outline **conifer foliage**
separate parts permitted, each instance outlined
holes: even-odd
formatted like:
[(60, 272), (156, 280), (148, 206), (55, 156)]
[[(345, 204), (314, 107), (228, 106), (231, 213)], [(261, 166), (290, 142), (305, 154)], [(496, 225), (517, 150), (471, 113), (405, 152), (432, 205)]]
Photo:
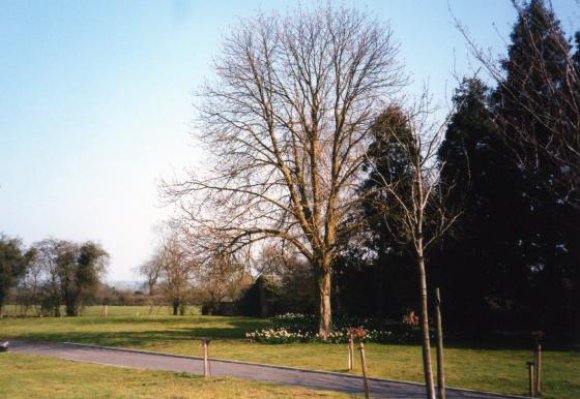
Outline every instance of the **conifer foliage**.
[(536, 329), (571, 332), (578, 317), (580, 301), (577, 293), (580, 283), (578, 241), (578, 185), (580, 174), (580, 129), (578, 63), (578, 50), (572, 55), (572, 48), (552, 10), (541, 0), (533, 0), (523, 6), (516, 5), (519, 16), (512, 33), (507, 58), (501, 61), (499, 74), (486, 64), (497, 80), (497, 88), (488, 91), (478, 79), (465, 79), (454, 98), (457, 107), (447, 131), (446, 139), (440, 150), (440, 158), (446, 158), (447, 167), (442, 176), (442, 185), (457, 178), (452, 201), (463, 201), (464, 213), (459, 224), (458, 241), (447, 241), (441, 251), (436, 275), (453, 299), (447, 302), (452, 309), (447, 318), (457, 324), (491, 328)]

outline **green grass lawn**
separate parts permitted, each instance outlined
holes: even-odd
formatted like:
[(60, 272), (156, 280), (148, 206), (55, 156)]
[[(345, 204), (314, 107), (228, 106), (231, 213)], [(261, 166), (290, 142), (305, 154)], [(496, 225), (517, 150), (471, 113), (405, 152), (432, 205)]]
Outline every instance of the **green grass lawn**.
[[(81, 310), (81, 316), (103, 316), (106, 314), (109, 316), (166, 316), (172, 314), (172, 308), (169, 306), (88, 306)], [(4, 310), (4, 315), (18, 317), (27, 316), (31, 317), (36, 316), (36, 308), (31, 307), (27, 309), (19, 305), (5, 305)], [(186, 308), (186, 315), (201, 315), (200, 307), (196, 306), (191, 306)], [(61, 314), (65, 316), (65, 307), (61, 305)]]
[(309, 399), (320, 398), (345, 399), (352, 396), (331, 392), (317, 391), (300, 388), (261, 383), (229, 378), (216, 378), (206, 379), (191, 374), (138, 370), (77, 363), (69, 361), (11, 353), (0, 353), (0, 398), (21, 399), (41, 398), (68, 399), (104, 398), (119, 399), (156, 399), (160, 398), (175, 399), (195, 398), (200, 399), (245, 398), (300, 398)]
[[(7, 318), (0, 320), (0, 337), (45, 341), (63, 341), (96, 344), (192, 355), (201, 355), (199, 337), (210, 337), (214, 339), (210, 346), (210, 357), (334, 371), (346, 371), (347, 361), (346, 345), (317, 343), (272, 345), (253, 343), (244, 338), (245, 332), (269, 326), (269, 321), (249, 318), (229, 317), (209, 317), (197, 315), (174, 317), (164, 312), (149, 314), (146, 308), (109, 308), (109, 317), (99, 316), (99, 309), (87, 309), (87, 316), (76, 318)], [(463, 347), (451, 347), (446, 350), (446, 378), (449, 386), (488, 391), (515, 394), (525, 394), (527, 387), (527, 374), (525, 362), (532, 359), (531, 351), (500, 349), (483, 349)], [(366, 344), (370, 376), (422, 382), (420, 348), (416, 345), (396, 345)], [(547, 399), (580, 399), (580, 352), (548, 351), (544, 351), (543, 397)], [(353, 372), (359, 374), (361, 370), (357, 367)]]

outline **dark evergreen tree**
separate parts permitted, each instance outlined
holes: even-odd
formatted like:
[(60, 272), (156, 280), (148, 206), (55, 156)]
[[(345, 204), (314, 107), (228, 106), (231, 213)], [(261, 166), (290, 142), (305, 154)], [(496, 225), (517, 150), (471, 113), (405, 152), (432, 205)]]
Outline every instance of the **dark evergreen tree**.
[(458, 243), (446, 241), (442, 249), (437, 276), (455, 300), (456, 308), (446, 318), (473, 325), (475, 320), (491, 328), (536, 329), (570, 332), (578, 315), (578, 257), (578, 208), (575, 204), (576, 177), (580, 176), (578, 160), (573, 158), (580, 136), (577, 108), (579, 87), (573, 76), (571, 49), (553, 12), (540, 0), (532, 0), (521, 9), (513, 30), (507, 58), (501, 63), (505, 76), (488, 100), (485, 88), (477, 80), (465, 80), (454, 99), (457, 108), (439, 155), (446, 165), (441, 177), (442, 184), (456, 184), (449, 205), (463, 201), (464, 213), (460, 223)]
[(513, 31), (507, 59), (501, 63), (507, 77), (494, 94), (494, 110), (500, 131), (510, 147), (518, 153), (524, 182), (522, 196), (527, 200), (522, 210), (526, 215), (527, 234), (522, 237), (521, 253), (528, 266), (528, 278), (531, 291), (530, 305), (535, 311), (530, 316), (531, 325), (538, 328), (565, 331), (572, 327), (570, 316), (578, 312), (570, 306), (571, 285), (578, 266), (578, 258), (571, 253), (574, 238), (578, 231), (578, 209), (571, 205), (576, 196), (575, 180), (579, 177), (580, 158), (572, 154), (579, 149), (580, 138), (578, 104), (580, 87), (576, 79), (570, 79), (574, 72), (571, 48), (552, 10), (541, 0), (532, 0), (521, 12)]
[(402, 110), (395, 105), (385, 109), (377, 118), (371, 128), (373, 139), (367, 153), (369, 160), (363, 167), (368, 174), (359, 191), (362, 205), (354, 222), (365, 224), (364, 233), (358, 237), (336, 262), (335, 280), (338, 300), (337, 307), (345, 313), (367, 316), (386, 316), (399, 320), (408, 308), (416, 308), (416, 275), (413, 261), (403, 245), (395, 239), (399, 221), (393, 215), (401, 214), (397, 209), (398, 205), (381, 187), (386, 183), (397, 182), (401, 195), (408, 195), (413, 176), (411, 167), (402, 144), (411, 136), (407, 118)]
[(457, 90), (453, 100), (456, 107), (437, 157), (443, 165), (440, 184), (450, 192), (445, 206), (464, 209), (455, 229), (455, 236), (444, 241), (436, 261), (433, 277), (436, 284), (441, 286), (446, 296), (446, 319), (458, 330), (469, 328), (480, 331), (509, 324), (520, 324), (527, 313), (523, 304), (527, 303), (526, 263), (522, 258), (522, 238), (525, 233), (525, 199), (521, 195), (524, 183), (519, 169), (509, 158), (510, 151), (498, 137), (492, 113), (488, 105), (488, 89), (479, 79), (465, 79)]
[(578, 73), (579, 68), (580, 70), (580, 31), (579, 31), (575, 33), (576, 51), (573, 56), (574, 64)]
[[(511, 35), (512, 43), (509, 48), (507, 57), (501, 64), (506, 76), (494, 94), (497, 120), (504, 138), (517, 153), (526, 173), (535, 184), (545, 186), (540, 188), (543, 192), (569, 191), (569, 181), (562, 187), (557, 186), (561, 182), (562, 168), (570, 160), (567, 153), (571, 143), (573, 148), (580, 149), (576, 138), (579, 132), (578, 109), (578, 81), (573, 76), (574, 70), (570, 44), (566, 39), (552, 10), (546, 7), (543, 0), (532, 0), (525, 8), (521, 9), (519, 18)], [(540, 196), (539, 201), (548, 199)]]

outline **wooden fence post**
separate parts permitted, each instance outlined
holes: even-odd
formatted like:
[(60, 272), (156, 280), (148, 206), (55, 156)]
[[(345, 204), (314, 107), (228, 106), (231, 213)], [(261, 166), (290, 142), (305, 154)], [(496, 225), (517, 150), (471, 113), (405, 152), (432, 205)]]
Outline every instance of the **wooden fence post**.
[(535, 352), (535, 367), (536, 365), (535, 371), (536, 369), (535, 376), (535, 391), (536, 395), (540, 395), (541, 393), (541, 383), (542, 361), (542, 348), (541, 344), (537, 344)]
[(210, 368), (208, 354), (208, 347), (211, 340), (208, 338), (202, 338), (203, 353), (204, 359), (203, 363), (204, 367), (204, 377), (210, 377)]
[(534, 362), (526, 362), (526, 364), (528, 368), (529, 390), (529, 396), (533, 398), (534, 396), (535, 398), (534, 387), (535, 387), (534, 380)]
[(364, 388), (365, 394), (365, 398), (368, 399), (370, 398), (369, 386), (368, 384), (367, 373), (366, 360), (364, 344), (361, 340), (361, 342), (359, 342), (359, 347), (361, 355), (361, 364), (363, 376)]
[(349, 336), (348, 343), (348, 371), (352, 371), (353, 367), (354, 349), (354, 344), (352, 336)]
[(438, 286), (436, 289), (436, 317), (437, 351), (437, 373), (438, 393), (439, 399), (446, 399), (444, 369), (443, 342), (442, 316), (441, 313), (441, 301), (440, 290)]

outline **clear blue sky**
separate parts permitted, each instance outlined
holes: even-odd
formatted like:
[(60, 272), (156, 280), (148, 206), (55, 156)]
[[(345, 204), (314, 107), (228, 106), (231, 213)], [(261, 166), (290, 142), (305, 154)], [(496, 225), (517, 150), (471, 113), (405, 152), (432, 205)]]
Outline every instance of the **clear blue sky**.
[[(108, 281), (137, 279), (132, 270), (151, 255), (155, 239), (154, 227), (171, 212), (160, 207), (157, 184), (160, 179), (203, 161), (203, 154), (193, 146), (191, 121), (195, 118), (192, 93), (211, 72), (209, 67), (213, 56), (217, 55), (223, 34), (234, 28), (238, 18), (255, 14), (259, 10), (284, 12), (293, 3), (288, 1), (102, 0), (1, 0), (0, 10), (0, 232), (22, 238), (27, 245), (50, 236), (65, 239), (98, 241), (111, 254)], [(426, 81), (440, 106), (445, 106), (456, 83), (454, 75), (470, 74), (474, 68), (469, 64), (464, 40), (454, 27), (449, 9), (467, 26), (478, 43), (498, 54), (503, 51), (516, 15), (507, 0), (410, 0), (356, 1), (342, 2), (364, 10), (390, 24), (401, 47), (400, 58), (415, 81), (408, 90), (417, 91)], [(580, 28), (580, 7), (576, 0), (553, 0), (554, 7), (567, 33)]]

